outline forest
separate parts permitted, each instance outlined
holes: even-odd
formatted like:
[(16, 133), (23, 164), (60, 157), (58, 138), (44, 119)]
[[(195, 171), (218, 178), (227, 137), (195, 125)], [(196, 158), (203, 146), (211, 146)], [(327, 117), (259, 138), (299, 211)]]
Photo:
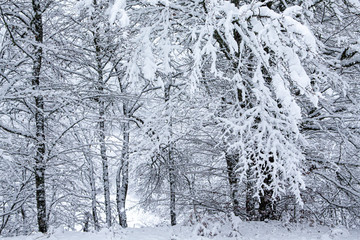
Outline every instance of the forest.
[(244, 221), (273, 221), (308, 222), (328, 226), (360, 227), (360, 1), (354, 0), (0, 0), (0, 236), (26, 235), (35, 232), (45, 233), (62, 225), (71, 230), (97, 231), (115, 226), (128, 227), (129, 195), (137, 199), (136, 206), (160, 217), (166, 225), (193, 224), (215, 215), (236, 217)]

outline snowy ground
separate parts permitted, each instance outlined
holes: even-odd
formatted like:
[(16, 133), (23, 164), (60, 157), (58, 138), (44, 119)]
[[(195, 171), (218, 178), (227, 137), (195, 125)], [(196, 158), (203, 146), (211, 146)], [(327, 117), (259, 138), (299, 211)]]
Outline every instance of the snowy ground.
[(0, 239), (5, 240), (204, 240), (208, 239), (221, 240), (230, 240), (234, 239), (241, 240), (360, 240), (360, 230), (347, 230), (341, 227), (330, 228), (321, 226), (312, 227), (301, 225), (291, 225), (285, 226), (281, 223), (247, 222), (241, 222), (235, 230), (231, 228), (222, 227), (211, 230), (218, 235), (211, 237), (198, 236), (196, 228), (192, 228), (183, 226), (169, 227), (153, 227), (120, 229), (104, 230), (97, 233), (69, 232), (62, 229), (56, 229), (52, 234), (44, 235), (38, 233), (28, 236), (23, 236), (8, 238), (0, 238)]

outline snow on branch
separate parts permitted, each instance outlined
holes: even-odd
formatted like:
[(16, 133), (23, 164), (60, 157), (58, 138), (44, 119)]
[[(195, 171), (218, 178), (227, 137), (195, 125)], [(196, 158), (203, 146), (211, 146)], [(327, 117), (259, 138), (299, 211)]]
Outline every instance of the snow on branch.
[(109, 7), (108, 12), (109, 16), (109, 20), (110, 24), (113, 24), (118, 17), (120, 24), (120, 26), (124, 27), (128, 26), (129, 22), (129, 19), (127, 14), (125, 10), (126, 4), (126, 0), (115, 0), (113, 4)]
[[(317, 58), (317, 47), (315, 38), (309, 29), (292, 17), (302, 11), (300, 7), (290, 7), (280, 14), (266, 7), (261, 3), (245, 5), (238, 8), (233, 4), (226, 1), (222, 3), (213, 4), (206, 17), (205, 24), (198, 27), (197, 32), (194, 36), (198, 36), (194, 46), (194, 72), (191, 77), (200, 76), (199, 72), (204, 65), (204, 61), (211, 59), (211, 72), (231, 71), (234, 77), (226, 77), (242, 95), (233, 97), (233, 103), (239, 102), (228, 107), (219, 119), (223, 124), (223, 138), (230, 152), (239, 152), (240, 160), (239, 164), (241, 180), (244, 180), (249, 169), (256, 181), (255, 186), (257, 198), (265, 191), (272, 189), (272, 196), (274, 200), (289, 190), (296, 196), (298, 203), (302, 203), (300, 196), (300, 191), (304, 186), (300, 165), (304, 160), (301, 147), (306, 144), (299, 131), (298, 124), (301, 117), (301, 109), (296, 102), (292, 89), (296, 89), (304, 95), (316, 106), (319, 94), (312, 89), (311, 80), (304, 66), (308, 62)], [(231, 62), (228, 70), (222, 69), (224, 58)], [(223, 54), (223, 59), (218, 56), (219, 52)], [(264, 181), (270, 177), (271, 181)], [(210, 28), (213, 34), (209, 33)]]

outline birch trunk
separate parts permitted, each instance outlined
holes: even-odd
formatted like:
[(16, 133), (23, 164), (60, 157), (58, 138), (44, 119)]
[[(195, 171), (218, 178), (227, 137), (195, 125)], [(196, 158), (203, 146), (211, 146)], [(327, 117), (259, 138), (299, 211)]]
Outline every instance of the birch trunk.
[(94, 43), (95, 49), (98, 79), (97, 80), (97, 94), (96, 98), (98, 103), (98, 133), (100, 149), (100, 156), (102, 161), (103, 173), (104, 196), (105, 202), (105, 206), (106, 224), (108, 228), (111, 227), (111, 212), (110, 191), (108, 163), (108, 160), (106, 152), (107, 151), (106, 146), (105, 121), (106, 123), (105, 116), (105, 102), (103, 97), (104, 93), (103, 71), (102, 60), (101, 62), (102, 57), (101, 48), (99, 43), (99, 39), (100, 39), (99, 35), (96, 30), (94, 38)]
[(94, 173), (93, 164), (91, 164), (90, 172), (90, 176), (91, 194), (92, 210), (92, 214), (94, 225), (95, 230), (98, 231), (100, 230), (100, 227), (97, 213), (96, 202), (96, 189)]
[[(100, 12), (95, 10), (91, 18), (93, 21), (93, 42), (95, 49), (95, 61), (97, 74), (96, 91), (97, 95), (94, 97), (98, 104), (98, 138), (100, 150), (100, 155), (102, 163), (103, 175), (104, 198), (105, 208), (106, 224), (108, 228), (111, 227), (111, 209), (110, 194), (109, 171), (107, 154), (106, 139), (106, 131), (105, 127), (106, 123), (105, 116), (105, 111), (106, 109), (104, 95), (105, 94), (104, 89), (105, 89), (104, 74), (103, 70), (104, 68), (102, 61), (104, 57), (104, 53), (101, 47), (101, 36), (100, 36), (98, 23), (96, 22), (97, 14), (101, 14)], [(94, 7), (97, 9), (103, 7), (98, 4), (97, 0), (92, 1)]]
[[(130, 131), (130, 126), (129, 122), (124, 122), (122, 127), (123, 133), (123, 145), (122, 150), (121, 163), (117, 171), (116, 185), (117, 189), (117, 207), (119, 220), (119, 224), (124, 228), (128, 227), (127, 226), (127, 220), (125, 206), (128, 188), (128, 181), (129, 153), (129, 146), (130, 136), (129, 129)], [(124, 106), (124, 110), (126, 111), (126, 109)], [(127, 114), (124, 115), (127, 116)]]
[[(104, 195), (105, 203), (105, 207), (106, 221), (107, 227), (111, 227), (111, 211), (110, 194), (109, 173), (108, 160), (106, 152), (106, 145), (105, 124), (105, 105), (104, 101), (101, 96), (99, 99), (98, 105), (99, 111), (99, 121), (98, 126), (100, 150), (100, 154), (102, 162), (103, 172)], [(102, 75), (100, 76), (99, 74), (99, 92), (103, 92), (102, 79)]]

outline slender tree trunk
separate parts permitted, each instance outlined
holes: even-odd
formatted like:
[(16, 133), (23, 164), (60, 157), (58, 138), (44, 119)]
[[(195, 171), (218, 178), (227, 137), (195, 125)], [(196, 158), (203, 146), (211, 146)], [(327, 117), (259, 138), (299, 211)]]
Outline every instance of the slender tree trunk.
[(84, 224), (83, 231), (85, 232), (89, 232), (89, 222), (91, 215), (89, 212), (85, 212), (84, 215)]
[(27, 233), (27, 220), (26, 222), (27, 218), (26, 213), (24, 207), (22, 206), (20, 210), (22, 223), (21, 229), (21, 233), (22, 235), (26, 235)]
[[(27, 222), (27, 216), (26, 211), (24, 207), (24, 205), (22, 205), (20, 211), (22, 219), (22, 223), (21, 232), (22, 235), (27, 235), (28, 233), (29, 228)], [(28, 180), (27, 173), (27, 171), (25, 167), (22, 171), (22, 176), (23, 186), (25, 186), (25, 184)]]
[(104, 195), (105, 201), (105, 207), (106, 223), (108, 228), (111, 227), (111, 210), (110, 193), (110, 189), (108, 164), (108, 160), (106, 152), (107, 151), (106, 146), (105, 121), (106, 123), (105, 116), (105, 102), (103, 97), (104, 91), (103, 70), (100, 44), (99, 43), (99, 37), (97, 31), (96, 32), (94, 38), (95, 52), (96, 56), (97, 72), (98, 76), (97, 83), (97, 92), (98, 96), (96, 97), (98, 104), (98, 111), (99, 116), (98, 123), (98, 133), (100, 148), (100, 154), (102, 162), (103, 172)]
[(92, 214), (94, 225), (95, 230), (98, 231), (100, 230), (100, 227), (97, 213), (96, 200), (96, 191), (95, 178), (94, 173), (93, 164), (91, 164), (90, 175), (91, 194)]
[(171, 156), (171, 149), (169, 145), (168, 157), (169, 159), (169, 181), (170, 199), (170, 212), (171, 224), (172, 226), (176, 225), (176, 211), (175, 213), (176, 207), (176, 200), (175, 181), (175, 176), (174, 161), (172, 157)]
[(34, 49), (33, 68), (33, 74), (32, 85), (35, 92), (35, 118), (36, 130), (35, 163), (35, 179), (36, 191), (37, 213), (38, 228), (40, 232), (45, 233), (47, 232), (46, 198), (45, 185), (45, 169), (46, 171), (45, 154), (46, 149), (45, 142), (45, 129), (44, 106), (44, 97), (38, 92), (40, 88), (40, 76), (42, 63), (43, 51), (41, 46), (43, 42), (43, 35), (42, 12), (41, 6), (39, 0), (33, 0), (32, 5), (34, 13), (33, 25), (33, 29), (36, 44), (33, 45)]
[[(107, 153), (105, 123), (106, 125), (105, 115), (106, 105), (105, 107), (104, 92), (105, 84), (103, 78), (103, 67), (102, 60), (104, 56), (103, 50), (101, 48), (101, 37), (99, 31), (99, 27), (96, 21), (96, 15), (101, 13), (95, 10), (91, 18), (93, 21), (93, 41), (95, 49), (95, 56), (97, 75), (97, 81), (96, 85), (97, 95), (95, 98), (98, 104), (98, 136), (100, 151), (100, 156), (102, 161), (103, 175), (104, 199), (105, 204), (105, 208), (106, 224), (108, 228), (111, 227), (111, 209), (110, 192), (109, 171)], [(99, 8), (97, 0), (93, 0), (92, 2), (95, 7)]]
[(84, 153), (85, 158), (89, 165), (89, 179), (91, 191), (91, 202), (92, 216), (95, 230), (98, 231), (100, 230), (100, 227), (97, 213), (96, 200), (96, 186), (95, 177), (94, 168), (92, 160), (88, 155), (87, 153)]
[[(128, 188), (128, 181), (129, 152), (129, 146), (130, 136), (129, 129), (130, 131), (130, 126), (129, 122), (124, 122), (126, 123), (122, 123), (123, 137), (123, 143), (121, 160), (121, 164), (118, 169), (116, 178), (117, 196), (117, 207), (119, 220), (119, 224), (124, 228), (128, 227), (127, 226), (127, 220), (125, 206)], [(125, 115), (127, 118), (127, 110), (125, 106), (124, 109)]]
[(110, 193), (110, 189), (108, 164), (108, 160), (106, 152), (105, 131), (105, 121), (104, 117), (105, 113), (105, 105), (104, 101), (100, 98), (99, 103), (98, 108), (99, 106), (99, 135), (100, 151), (100, 155), (102, 160), (103, 174), (104, 193), (105, 203), (105, 207), (106, 221), (107, 227), (111, 227), (111, 210)]
[(228, 179), (230, 187), (230, 195), (232, 202), (233, 208), (233, 212), (235, 216), (240, 216), (240, 212), (241, 208), (240, 209), (239, 194), (239, 179), (236, 172), (239, 156), (238, 154), (232, 154), (226, 153), (225, 156), (227, 165)]
[(108, 160), (106, 152), (105, 131), (105, 122), (104, 118), (105, 112), (105, 104), (102, 99), (99, 102), (99, 136), (100, 150), (100, 154), (102, 161), (103, 173), (104, 195), (105, 201), (105, 205), (106, 221), (107, 227), (111, 227), (111, 211), (110, 192), (110, 188), (108, 166)]
[[(176, 198), (175, 169), (175, 164), (174, 159), (172, 155), (173, 148), (172, 135), (172, 121), (169, 106), (166, 106), (169, 120), (168, 123), (168, 129), (170, 138), (168, 142), (168, 148), (166, 154), (167, 154), (166, 158), (167, 158), (169, 174), (169, 181), (170, 201), (170, 216), (171, 224), (172, 226), (176, 225)], [(165, 93), (164, 95), (166, 104), (169, 103), (171, 86), (169, 83), (165, 88)]]

